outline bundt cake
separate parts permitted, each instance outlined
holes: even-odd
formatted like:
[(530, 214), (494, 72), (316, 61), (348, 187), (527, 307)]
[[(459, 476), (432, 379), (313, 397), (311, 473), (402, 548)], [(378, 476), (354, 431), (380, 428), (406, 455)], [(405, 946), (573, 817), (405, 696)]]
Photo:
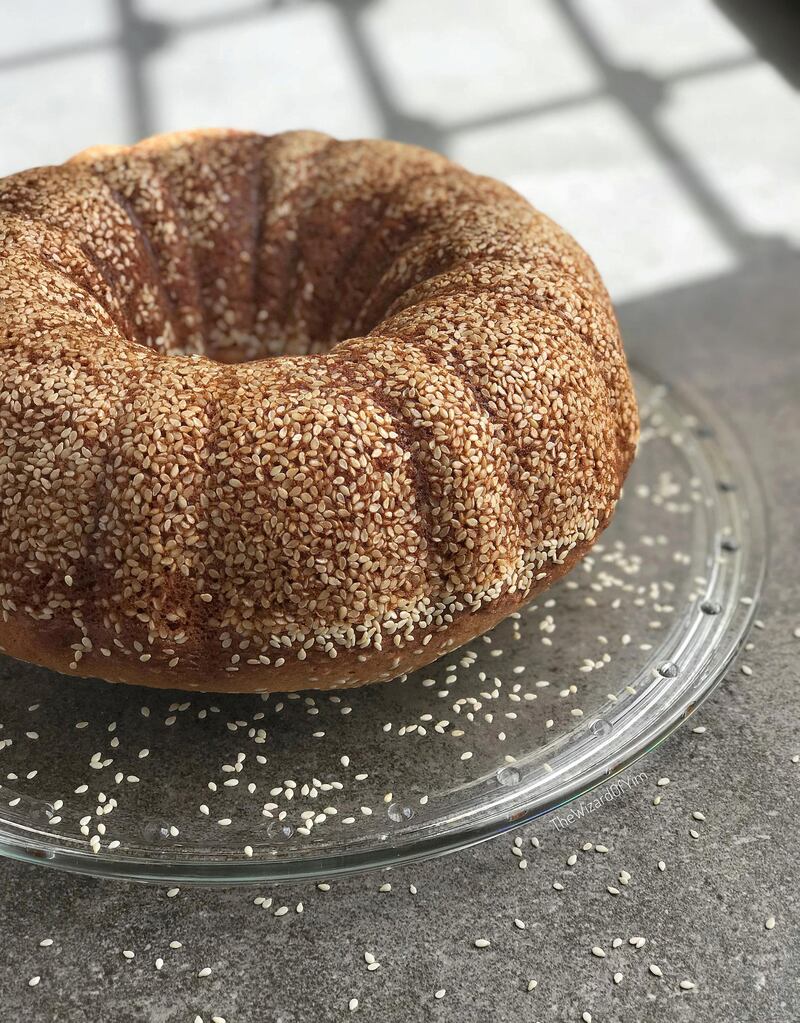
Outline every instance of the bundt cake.
[(101, 147), (81, 153), (65, 164), (29, 170), (0, 180), (0, 650), (65, 673), (168, 688), (256, 692), (352, 686), (393, 677), (431, 661), (490, 627), (574, 565), (609, 521), (637, 441), (637, 410), (614, 314), (594, 265), (572, 238), (506, 185), (470, 173), (428, 150), (386, 141), (339, 141), (309, 130), (275, 135), (206, 130), (155, 137), (130, 147)]

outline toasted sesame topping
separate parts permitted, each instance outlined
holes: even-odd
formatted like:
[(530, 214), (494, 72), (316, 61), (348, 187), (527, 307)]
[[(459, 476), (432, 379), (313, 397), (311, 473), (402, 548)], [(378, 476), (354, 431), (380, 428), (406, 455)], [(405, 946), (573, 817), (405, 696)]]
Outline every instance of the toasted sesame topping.
[(0, 180), (0, 360), (0, 477), (0, 639), (8, 652), (24, 654), (34, 642), (49, 666), (77, 674), (214, 691), (346, 686), (392, 677), (429, 662), (521, 604), (586, 551), (610, 518), (639, 429), (631, 385), (610, 303), (593, 265), (573, 239), (508, 188), (415, 147), (380, 141), (337, 142), (317, 133), (196, 132), (150, 139), (133, 147), (94, 148), (62, 166), (29, 170)]

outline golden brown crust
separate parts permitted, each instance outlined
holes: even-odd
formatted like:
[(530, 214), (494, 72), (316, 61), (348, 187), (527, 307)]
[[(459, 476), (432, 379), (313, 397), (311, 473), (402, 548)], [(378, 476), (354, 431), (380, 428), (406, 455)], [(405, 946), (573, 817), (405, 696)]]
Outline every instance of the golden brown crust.
[(339, 142), (317, 133), (198, 132), (156, 137), (133, 147), (91, 149), (61, 167), (37, 169), (0, 181), (0, 649), (64, 672), (169, 688), (234, 691), (343, 687), (389, 678), (423, 665), (489, 627), (569, 569), (605, 528), (632, 458), (638, 430), (635, 402), (613, 311), (591, 260), (569, 236), (503, 184), (469, 174), (432, 153), (390, 142)]

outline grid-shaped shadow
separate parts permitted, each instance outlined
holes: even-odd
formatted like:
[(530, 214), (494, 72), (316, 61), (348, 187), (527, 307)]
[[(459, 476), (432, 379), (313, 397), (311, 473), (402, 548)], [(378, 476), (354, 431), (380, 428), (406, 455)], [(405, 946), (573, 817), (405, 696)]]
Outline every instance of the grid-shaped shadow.
[[(377, 0), (325, 0), (338, 15), (353, 65), (380, 119), (383, 135), (448, 153), (452, 136), (465, 131), (578, 108), (602, 98), (611, 98), (625, 110), (652, 151), (671, 174), (695, 210), (741, 260), (765, 245), (765, 239), (742, 228), (683, 151), (675, 145), (659, 123), (658, 115), (671, 84), (744, 66), (758, 59), (750, 56), (709, 62), (665, 76), (621, 66), (607, 55), (573, 0), (563, 0), (557, 7), (567, 29), (598, 77), (598, 88), (537, 103), (509, 107), (470, 119), (446, 123), (410, 116), (393, 94), (363, 26), (363, 14)], [(169, 47), (182, 35), (211, 31), (236, 23), (259, 23), (281, 9), (300, 6), (306, 0), (260, 0), (172, 24), (142, 15), (135, 0), (115, 0), (119, 30), (116, 36), (68, 46), (56, 46), (0, 60), (0, 71), (38, 63), (43, 69), (65, 57), (110, 48), (116, 49), (124, 70), (129, 137), (133, 140), (153, 133), (156, 127), (147, 73), (148, 58), (157, 51)]]

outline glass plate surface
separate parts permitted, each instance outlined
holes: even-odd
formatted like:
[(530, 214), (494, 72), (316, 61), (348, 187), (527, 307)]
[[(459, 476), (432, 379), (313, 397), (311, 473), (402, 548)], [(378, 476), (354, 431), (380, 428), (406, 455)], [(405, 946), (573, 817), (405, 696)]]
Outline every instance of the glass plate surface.
[(744, 640), (761, 587), (766, 557), (762, 501), (746, 455), (723, 421), (703, 403), (641, 371), (635, 374), (642, 417), (642, 442), (612, 524), (592, 551), (566, 578), (497, 628), (407, 679), (337, 694), (311, 692), (270, 697), (185, 694), (72, 679), (0, 656), (0, 853), (87, 874), (155, 881), (241, 883), (323, 877), (409, 862), (471, 845), (553, 810), (623, 770), (686, 719), (717, 684)]

